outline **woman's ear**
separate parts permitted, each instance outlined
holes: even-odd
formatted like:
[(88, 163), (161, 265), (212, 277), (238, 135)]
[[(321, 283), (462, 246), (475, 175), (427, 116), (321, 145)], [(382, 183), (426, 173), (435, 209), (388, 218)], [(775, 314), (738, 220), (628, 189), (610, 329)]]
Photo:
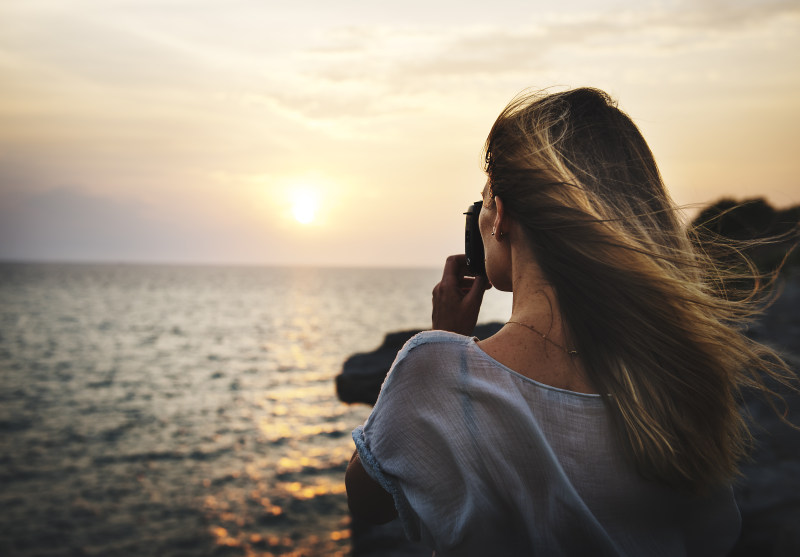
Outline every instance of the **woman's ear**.
[(494, 221), (492, 227), (493, 232), (498, 239), (506, 234), (508, 232), (505, 228), (507, 225), (507, 220), (504, 209), (504, 204), (501, 198), (495, 195), (494, 199), (496, 212)]

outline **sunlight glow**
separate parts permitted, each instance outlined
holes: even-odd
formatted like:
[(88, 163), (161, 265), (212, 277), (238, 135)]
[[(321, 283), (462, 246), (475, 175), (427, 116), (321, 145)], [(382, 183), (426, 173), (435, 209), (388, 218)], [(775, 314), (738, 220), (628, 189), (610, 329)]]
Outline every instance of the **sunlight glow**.
[(292, 196), (292, 213), (297, 222), (306, 225), (314, 221), (318, 207), (318, 197), (315, 192), (308, 189), (297, 189)]
[(800, 2), (744, 0), (717, 2), (619, 0), (613, 13), (588, 0), (550, 3), (532, 19), (518, 1), (501, 0), (486, 11), (484, 3), (461, 1), (456, 14), (446, 3), (408, 2), (401, 12), (377, 1), (359, 10), (342, 10), (338, 3), (310, 0), (302, 4), (241, 0), (235, 10), (221, 10), (219, 2), (179, 0), (0, 0), (0, 261), (11, 260), (305, 265), (440, 267), (446, 255), (462, 249), (464, 220), (460, 207), (485, 181), (480, 154), (486, 135), (505, 104), (523, 90), (556, 92), (579, 86), (595, 86), (607, 91), (642, 130), (673, 199), (691, 213), (718, 199), (764, 197), (781, 210), (800, 202), (800, 157), (796, 157), (800, 118)]

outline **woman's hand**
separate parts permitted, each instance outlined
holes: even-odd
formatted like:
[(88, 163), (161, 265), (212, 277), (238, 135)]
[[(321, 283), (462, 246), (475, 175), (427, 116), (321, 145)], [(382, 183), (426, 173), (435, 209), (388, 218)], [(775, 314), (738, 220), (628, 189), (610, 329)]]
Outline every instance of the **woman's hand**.
[(465, 254), (448, 256), (445, 265), (442, 280), (434, 287), (433, 292), (432, 328), (467, 335), (473, 334), (484, 293), (491, 286), (486, 277), (472, 277), (466, 275), (467, 268)]

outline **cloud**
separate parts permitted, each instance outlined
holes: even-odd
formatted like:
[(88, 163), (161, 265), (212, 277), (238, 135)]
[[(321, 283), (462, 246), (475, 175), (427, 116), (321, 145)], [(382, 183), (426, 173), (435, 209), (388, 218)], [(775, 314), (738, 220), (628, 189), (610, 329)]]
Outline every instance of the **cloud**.
[(659, 10), (651, 19), (651, 23), (661, 25), (675, 25), (703, 30), (739, 30), (760, 25), (767, 21), (784, 17), (795, 18), (800, 16), (800, 6), (795, 0), (733, 0), (687, 0), (676, 6), (675, 10), (668, 12)]
[(135, 201), (91, 195), (68, 187), (44, 192), (5, 194), (0, 211), (0, 259), (9, 260), (136, 261), (200, 261), (212, 259), (230, 238), (204, 230), (148, 215), (148, 207)]
[(467, 78), (475, 74), (486, 73), (498, 77), (503, 75), (527, 73), (556, 63), (555, 52), (566, 50), (581, 54), (586, 60), (594, 61), (607, 52), (623, 53), (627, 56), (643, 58), (651, 56), (705, 50), (716, 40), (735, 40), (744, 32), (763, 28), (775, 20), (800, 17), (800, 5), (795, 2), (772, 2), (767, 4), (748, 2), (707, 2), (699, 4), (679, 4), (673, 9), (626, 9), (615, 12), (585, 12), (572, 15), (554, 14), (538, 18), (536, 23), (516, 25), (508, 28), (487, 28), (465, 29), (452, 35), (448, 42), (424, 59), (402, 63), (398, 72), (409, 75), (460, 76)]
[[(346, 18), (337, 10), (319, 3), (304, 3), (312, 18), (299, 6), (276, 9), (248, 0), (240, 0), (224, 10), (210, 2), (112, 2), (91, 8), (91, 3), (77, 4), (81, 9), (16, 10), (15, 25), (4, 29), (6, 51), (41, 69), (40, 88), (50, 79), (62, 75), (112, 88), (111, 94), (129, 96), (127, 89), (165, 92), (161, 99), (182, 99), (186, 94), (230, 92), (259, 101), (275, 112), (303, 125), (333, 132), (336, 124), (358, 128), (377, 118), (411, 112), (430, 105), (431, 96), (448, 103), (451, 91), (483, 88), (489, 82), (507, 91), (509, 82), (527, 81), (530, 76), (548, 76), (562, 69), (564, 51), (575, 68), (596, 66), (602, 56), (645, 58), (719, 47), (745, 31), (762, 28), (781, 18), (796, 18), (800, 12), (797, 1), (729, 0), (678, 1), (641, 5), (625, 2), (612, 9), (566, 3), (557, 6), (499, 7), (488, 17), (467, 22), (441, 10), (404, 18), (395, 24), (390, 12), (371, 8)], [(128, 102), (141, 101), (133, 95)]]
[[(753, 158), (753, 175), (783, 168), (781, 176), (796, 175), (794, 160), (766, 144), (793, 145), (789, 123), (797, 116), (797, 102), (788, 95), (798, 84), (791, 53), (798, 51), (798, 2), (655, 0), (647, 3), (619, 0), (611, 7), (587, 0), (517, 3), (499, 1), (489, 10), (472, 2), (449, 10), (423, 0), (389, 11), (378, 2), (358, 11), (349, 4), (303, 0), (283, 6), (257, 0), (234, 0), (225, 4), (209, 0), (34, 0), (0, 5), (0, 73), (0, 230), (0, 257), (28, 258), (292, 261), (306, 253), (330, 257), (344, 244), (352, 254), (358, 238), (325, 233), (301, 246), (299, 236), (313, 237), (314, 229), (275, 229), (273, 206), (248, 207), (257, 195), (237, 182), (222, 184), (207, 177), (222, 174), (298, 175), (311, 167), (354, 189), (382, 192), (385, 201), (373, 204), (375, 230), (395, 227), (386, 220), (406, 193), (439, 208), (479, 173), (479, 145), (496, 111), (515, 92), (527, 86), (595, 84), (620, 97), (632, 114), (647, 116), (664, 146), (669, 130), (685, 165), (688, 184), (698, 181), (695, 161), (709, 160), (740, 175), (744, 159)], [(731, 138), (753, 150), (744, 157), (732, 157), (719, 140)], [(752, 134), (730, 119), (730, 114), (759, 123)], [(727, 184), (731, 175), (712, 168), (703, 176)]]
[(347, 120), (353, 125), (388, 114), (401, 115), (429, 107), (432, 98), (449, 104), (453, 91), (485, 89), (488, 82), (507, 91), (508, 84), (568, 72), (563, 66), (565, 58), (572, 64), (569, 71), (575, 75), (601, 66), (610, 59), (640, 61), (643, 65), (649, 60), (726, 49), (749, 33), (768, 33), (769, 26), (780, 20), (794, 21), (800, 14), (800, 6), (795, 2), (731, 1), (680, 2), (642, 6), (632, 5), (611, 11), (586, 10), (521, 13), (511, 25), (495, 23), (450, 26), (439, 21), (428, 24), (352, 24), (330, 27), (319, 35), (312, 45), (288, 53), (294, 69), (277, 81), (265, 80), (258, 93), (278, 111), (285, 111), (310, 126)]
[(51, 13), (17, 19), (18, 31), (4, 33), (5, 49), (24, 61), (25, 66), (37, 69), (42, 75), (40, 87), (46, 89), (51, 79), (66, 79), (74, 82), (124, 88), (171, 84), (192, 85), (192, 76), (197, 75), (200, 68), (195, 60), (183, 53), (143, 40), (97, 21), (90, 17), (77, 17), (73, 14)]

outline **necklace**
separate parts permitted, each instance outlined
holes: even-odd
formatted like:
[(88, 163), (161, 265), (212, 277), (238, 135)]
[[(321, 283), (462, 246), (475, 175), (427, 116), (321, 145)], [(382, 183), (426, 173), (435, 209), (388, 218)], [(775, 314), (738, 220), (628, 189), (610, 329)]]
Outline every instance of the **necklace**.
[(514, 324), (519, 325), (528, 329), (532, 331), (542, 337), (545, 341), (549, 342), (572, 357), (579, 355), (577, 350), (570, 350), (550, 339), (547, 335), (542, 333), (535, 328), (527, 324), (512, 320), (507, 322), (507, 324)]

